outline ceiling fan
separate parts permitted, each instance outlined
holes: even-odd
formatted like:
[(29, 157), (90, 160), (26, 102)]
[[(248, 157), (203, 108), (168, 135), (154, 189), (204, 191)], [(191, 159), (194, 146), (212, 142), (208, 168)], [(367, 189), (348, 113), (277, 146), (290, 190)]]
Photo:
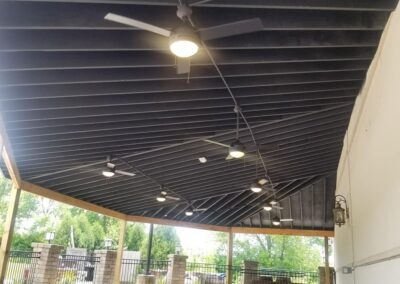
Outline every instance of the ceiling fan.
[(177, 74), (190, 73), (190, 57), (194, 55), (198, 52), (200, 46), (204, 41), (259, 31), (263, 29), (263, 25), (260, 19), (256, 18), (239, 21), (201, 29), (196, 29), (191, 20), (192, 9), (189, 6), (185, 1), (179, 1), (177, 9), (177, 16), (181, 21), (179, 25), (171, 30), (168, 30), (142, 21), (111, 13), (108, 13), (104, 18), (107, 20), (130, 26), (158, 34), (169, 38), (170, 42), (170, 51), (177, 56)]
[(286, 219), (282, 219), (277, 216), (276, 216), (271, 219), (273, 220), (271, 220), (273, 225), (275, 226), (279, 226), (281, 223), (282, 222), (290, 222), (294, 221), (294, 220), (290, 218)]
[(167, 200), (180, 201), (181, 199), (181, 198), (173, 196), (169, 194), (165, 191), (161, 191), (159, 195), (156, 198), (157, 201), (160, 202), (165, 202)]
[(106, 160), (106, 164), (102, 171), (103, 176), (107, 177), (108, 178), (115, 176), (115, 174), (133, 177), (133, 176), (137, 175), (134, 173), (125, 171), (117, 169), (117, 167), (112, 161), (112, 156), (107, 156)]
[(262, 206), (265, 211), (271, 211), (272, 209), (283, 210), (284, 208), (280, 206), (279, 207), (279, 203), (269, 202), (271, 203), (267, 203)]
[(185, 211), (185, 215), (189, 217), (193, 215), (196, 212), (203, 212), (209, 209), (207, 208), (195, 208), (192, 206), (191, 206)]

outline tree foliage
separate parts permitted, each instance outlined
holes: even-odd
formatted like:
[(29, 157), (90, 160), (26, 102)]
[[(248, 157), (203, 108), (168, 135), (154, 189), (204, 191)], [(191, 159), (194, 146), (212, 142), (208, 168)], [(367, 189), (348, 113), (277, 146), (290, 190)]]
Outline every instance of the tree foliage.
[[(268, 235), (237, 235), (234, 242), (234, 256), (233, 261), (235, 266), (241, 266), (244, 260), (253, 260), (259, 262), (260, 267), (293, 270), (315, 271), (318, 266), (321, 265), (321, 241), (317, 238), (294, 236)], [(215, 240), (219, 243), (215, 257), (214, 262), (221, 265), (226, 263), (227, 239), (226, 233), (218, 233)]]
[[(166, 226), (158, 225), (160, 226), (154, 226), (153, 239), (152, 251), (151, 258), (161, 260), (167, 259), (168, 255), (175, 253), (176, 247), (180, 245), (180, 240), (175, 228), (174, 227)], [(146, 236), (146, 240), (143, 243), (141, 250), (142, 258), (146, 258), (147, 256), (148, 240), (148, 236)]]

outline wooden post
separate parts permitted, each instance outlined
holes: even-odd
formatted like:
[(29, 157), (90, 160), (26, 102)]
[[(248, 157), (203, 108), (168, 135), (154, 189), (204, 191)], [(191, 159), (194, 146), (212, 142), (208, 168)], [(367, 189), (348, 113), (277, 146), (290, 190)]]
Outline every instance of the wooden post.
[(233, 230), (229, 230), (228, 237), (228, 242), (227, 261), (227, 280), (226, 284), (232, 284), (233, 280), (233, 272), (232, 268), (233, 262), (233, 247), (234, 235), (232, 231)]
[(120, 230), (118, 246), (116, 262), (115, 267), (114, 275), (114, 279), (113, 283), (118, 284), (120, 283), (120, 279), (122, 266), (123, 253), (124, 249), (125, 238), (126, 228), (126, 220), (120, 220)]
[(329, 238), (327, 237), (324, 238), (325, 242), (325, 284), (331, 284), (330, 281), (330, 275), (329, 258)]
[(0, 255), (0, 283), (4, 283), (4, 281), (7, 269), (7, 265), (9, 256), (11, 243), (13, 234), (14, 228), (18, 207), (21, 191), (21, 189), (13, 185), (11, 192), (11, 196), (10, 200), (7, 214), (6, 221), (4, 225), (4, 232), (1, 240)]

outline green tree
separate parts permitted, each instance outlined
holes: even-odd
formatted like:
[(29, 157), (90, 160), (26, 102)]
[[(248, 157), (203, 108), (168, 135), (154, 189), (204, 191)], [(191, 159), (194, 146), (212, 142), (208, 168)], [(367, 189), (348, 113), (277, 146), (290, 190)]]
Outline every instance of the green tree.
[(133, 251), (140, 251), (140, 250), (143, 245), (145, 238), (146, 238), (145, 225), (140, 223), (132, 223), (134, 224), (129, 224), (127, 225), (126, 234), (125, 244), (128, 250)]
[(0, 235), (4, 234), (3, 233), (4, 227), (4, 223), (5, 221), (8, 208), (8, 202), (11, 189), (11, 183), (8, 179), (4, 178), (0, 178)]
[[(261, 267), (266, 268), (270, 268), (296, 270), (315, 271), (321, 263), (321, 250), (319, 238), (315, 238), (294, 236), (266, 235), (236, 235), (234, 243), (234, 252), (233, 264), (237, 266), (242, 265), (244, 260), (253, 260), (258, 261)], [(226, 234), (219, 232), (216, 236), (216, 241), (219, 244), (214, 257), (214, 263), (221, 265), (225, 264), (226, 260), (227, 240)]]
[[(180, 240), (175, 228), (174, 227), (166, 226), (158, 225), (160, 226), (154, 226), (152, 252), (151, 257), (152, 259), (163, 260), (167, 259), (169, 254), (175, 254), (176, 246), (180, 246)], [(142, 246), (141, 251), (142, 258), (147, 258), (148, 236), (147, 236), (145, 241)]]

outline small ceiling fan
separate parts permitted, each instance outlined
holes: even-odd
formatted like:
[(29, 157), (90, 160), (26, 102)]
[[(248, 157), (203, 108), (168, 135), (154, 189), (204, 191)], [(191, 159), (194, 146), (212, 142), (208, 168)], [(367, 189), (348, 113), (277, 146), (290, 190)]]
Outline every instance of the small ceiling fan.
[(180, 201), (181, 199), (181, 198), (173, 196), (169, 194), (165, 191), (161, 191), (159, 195), (156, 198), (157, 201), (160, 202), (165, 202), (167, 200)]
[(107, 177), (108, 178), (115, 176), (115, 174), (119, 175), (123, 175), (132, 177), (136, 175), (135, 173), (125, 171), (117, 169), (117, 167), (112, 161), (112, 157), (111, 155), (106, 157), (106, 164), (102, 171), (103, 176)]
[(265, 211), (271, 211), (272, 209), (283, 210), (284, 208), (280, 206), (279, 207), (279, 203), (269, 202), (271, 203), (267, 203), (262, 206)]
[(170, 39), (170, 51), (177, 56), (177, 74), (190, 73), (190, 57), (197, 53), (202, 42), (210, 40), (258, 31), (263, 29), (263, 25), (260, 19), (256, 18), (239, 21), (201, 29), (196, 29), (191, 20), (192, 9), (189, 6), (185, 1), (179, 1), (177, 9), (177, 16), (181, 21), (179, 25), (171, 30), (168, 30), (142, 21), (111, 13), (108, 13), (104, 18), (107, 20), (134, 27), (161, 35)]
[(207, 208), (195, 208), (191, 205), (185, 212), (185, 215), (189, 217), (193, 215), (196, 212), (203, 212), (209, 209)]
[(273, 220), (271, 220), (273, 225), (275, 226), (279, 226), (281, 223), (282, 222), (290, 222), (294, 221), (294, 220), (290, 218), (286, 219), (282, 219), (277, 216), (276, 216), (271, 219)]

